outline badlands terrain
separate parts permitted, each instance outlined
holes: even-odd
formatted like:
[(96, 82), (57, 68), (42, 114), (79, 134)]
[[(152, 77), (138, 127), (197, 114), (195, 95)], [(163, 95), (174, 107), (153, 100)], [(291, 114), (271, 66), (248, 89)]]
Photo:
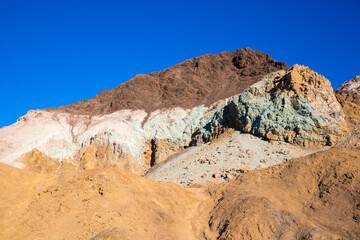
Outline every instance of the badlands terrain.
[(247, 48), (215, 55), (209, 54), (190, 59), (163, 71), (137, 76), (114, 89), (103, 91), (91, 99), (60, 107), (41, 110), (31, 110), (12, 125), (0, 129), (0, 239), (360, 239), (360, 76), (348, 81), (337, 90), (333, 89), (329, 80), (305, 66), (296, 65), (289, 67), (283, 62), (275, 61), (269, 55)]

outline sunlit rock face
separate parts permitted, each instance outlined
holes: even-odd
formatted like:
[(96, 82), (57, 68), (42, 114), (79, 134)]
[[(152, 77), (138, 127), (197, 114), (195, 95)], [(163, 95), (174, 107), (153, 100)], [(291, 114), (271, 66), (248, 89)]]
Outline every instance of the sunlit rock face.
[(216, 112), (210, 122), (194, 134), (193, 145), (210, 140), (212, 136), (217, 134), (221, 129), (230, 127), (262, 137), (271, 140), (278, 140), (305, 146), (316, 145), (332, 145), (341, 134), (341, 129), (344, 123), (344, 115), (340, 105), (336, 99), (335, 95), (330, 83), (327, 79), (304, 66), (294, 65), (291, 69), (270, 74), (257, 83), (253, 85)]

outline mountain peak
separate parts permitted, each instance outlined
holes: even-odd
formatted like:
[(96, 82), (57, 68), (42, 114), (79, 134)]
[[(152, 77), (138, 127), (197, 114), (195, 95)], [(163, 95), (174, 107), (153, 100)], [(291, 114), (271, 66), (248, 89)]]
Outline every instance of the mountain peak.
[(153, 72), (148, 75), (140, 74), (115, 88), (107, 91), (103, 91), (90, 100), (80, 101), (73, 104), (57, 108), (52, 108), (47, 110), (89, 115), (107, 114), (124, 109), (142, 109), (147, 112), (151, 112), (157, 109), (170, 108), (176, 107), (189, 108), (201, 105), (208, 106), (221, 99), (224, 99), (236, 95), (269, 73), (288, 68), (284, 62), (276, 61), (268, 55), (247, 47), (229, 52), (224, 52), (215, 55), (207, 54), (187, 60), (172, 67), (158, 72)]

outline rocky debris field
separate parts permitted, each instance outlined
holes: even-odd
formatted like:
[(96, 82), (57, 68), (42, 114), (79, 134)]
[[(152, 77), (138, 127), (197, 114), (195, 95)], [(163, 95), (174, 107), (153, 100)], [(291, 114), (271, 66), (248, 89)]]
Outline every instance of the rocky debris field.
[(210, 181), (216, 183), (228, 181), (241, 174), (250, 170), (264, 168), (281, 163), (293, 158), (307, 155), (325, 148), (313, 149), (307, 149), (294, 146), (293, 145), (277, 141), (265, 141), (249, 134), (237, 132), (234, 132), (229, 135), (224, 134), (225, 136), (203, 145), (188, 148), (176, 154), (143, 174), (144, 177), (153, 179), (158, 181), (173, 182), (178, 184), (184, 187), (188, 187), (198, 183), (204, 184)]

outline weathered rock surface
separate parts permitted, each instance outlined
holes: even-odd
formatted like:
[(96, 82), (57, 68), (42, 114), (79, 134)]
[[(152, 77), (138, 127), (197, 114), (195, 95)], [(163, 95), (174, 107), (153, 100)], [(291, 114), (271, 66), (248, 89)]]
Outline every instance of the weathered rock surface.
[(344, 115), (340, 105), (336, 99), (335, 95), (330, 83), (327, 79), (304, 66), (294, 65), (291, 69), (270, 74), (265, 77), (259, 82), (254, 84), (237, 97), (216, 112), (212, 119), (205, 127), (194, 134), (193, 144), (209, 141), (215, 134), (215, 136), (225, 128), (232, 128), (271, 140), (279, 140), (304, 146), (319, 145), (332, 145), (341, 134), (344, 123)]

